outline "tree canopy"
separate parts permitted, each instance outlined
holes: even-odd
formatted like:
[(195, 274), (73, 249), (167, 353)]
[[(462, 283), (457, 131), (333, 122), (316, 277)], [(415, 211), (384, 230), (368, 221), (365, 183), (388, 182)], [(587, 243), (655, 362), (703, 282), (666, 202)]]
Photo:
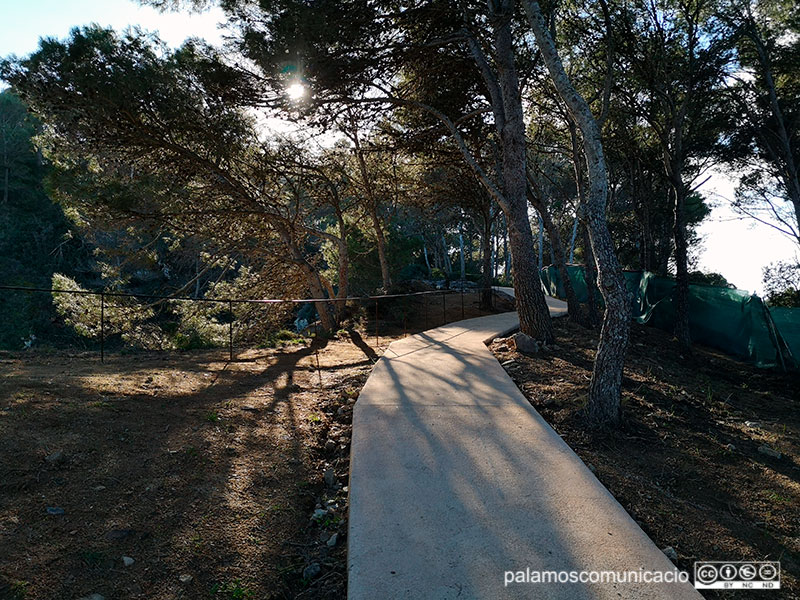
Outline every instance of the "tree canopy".
[[(567, 285), (570, 319), (602, 330), (588, 407), (595, 423), (616, 423), (631, 307), (621, 269), (642, 269), (677, 276), (675, 335), (689, 351), (688, 284), (700, 281), (726, 285), (724, 278), (695, 272), (701, 242), (696, 229), (709, 213), (709, 202), (698, 190), (714, 167), (740, 175), (737, 209), (797, 238), (800, 195), (797, 166), (798, 66), (797, 17), (790, 4), (777, 1), (700, 0), (515, 2), (274, 1), (222, 0), (231, 35), (220, 49), (193, 38), (177, 49), (168, 48), (155, 35), (136, 29), (118, 32), (93, 25), (73, 30), (66, 40), (45, 39), (31, 57), (3, 59), (0, 74), (13, 90), (0, 96), (4, 206), (35, 189), (44, 202), (46, 185), (61, 234), (88, 256), (60, 284), (160, 290), (212, 298), (235, 292), (252, 296), (311, 298), (323, 329), (335, 330), (346, 316), (345, 303), (327, 301), (350, 295), (403, 290), (412, 278), (472, 278), (486, 285), (500, 280), (515, 285), (522, 332), (548, 343), (554, 337), (537, 272), (547, 258), (565, 274), (567, 261), (582, 260), (590, 298), (584, 307)], [(185, 334), (205, 328), (211, 337), (228, 316), (213, 310), (200, 318), (175, 305), (168, 309)], [(207, 3), (153, 0), (164, 10), (193, 10)], [(293, 134), (270, 127), (277, 118), (293, 124)], [(137, 317), (142, 324), (155, 318), (150, 306)], [(135, 318), (120, 304), (119, 323)], [(64, 315), (88, 308), (63, 306)]]

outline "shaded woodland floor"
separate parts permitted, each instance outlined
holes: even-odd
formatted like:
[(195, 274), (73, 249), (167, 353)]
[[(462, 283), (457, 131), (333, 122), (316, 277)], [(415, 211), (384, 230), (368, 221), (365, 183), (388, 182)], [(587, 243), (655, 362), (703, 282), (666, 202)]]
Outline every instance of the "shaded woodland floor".
[[(324, 470), (334, 468), (340, 486), (346, 485), (350, 410), (374, 360), (350, 340), (332, 340), (319, 349), (320, 372), (311, 346), (241, 353), (237, 362), (227, 363), (221, 351), (164, 356), (150, 355), (113, 356), (102, 366), (94, 356), (4, 359), (0, 398), (0, 545), (1, 598), (70, 599), (98, 592), (106, 598), (292, 598), (315, 581), (303, 581), (303, 570), (314, 561), (321, 567), (319, 576), (341, 590), (345, 576), (339, 555), (344, 555), (345, 493), (323, 483)], [(322, 498), (335, 502), (324, 524), (310, 519)], [(340, 541), (331, 548), (314, 542), (338, 532)], [(134, 559), (132, 566), (123, 566), (123, 555)]]
[[(346, 593), (346, 505), (352, 406), (377, 359), (388, 344), (404, 334), (489, 312), (479, 307), (477, 294), (465, 294), (462, 314), (461, 293), (417, 297), (407, 301), (382, 301), (376, 320), (373, 310), (362, 310), (358, 326), (326, 339), (269, 350), (237, 350), (235, 362), (228, 362), (227, 351), (109, 353), (102, 365), (96, 352), (30, 352), (0, 355), (0, 596), (0, 600), (73, 600), (96, 593), (111, 599), (212, 599), (343, 598)], [(125, 566), (123, 557), (133, 558), (133, 564)], [(511, 307), (498, 299), (498, 309)]]
[[(696, 347), (692, 356), (682, 357), (677, 345), (666, 332), (634, 324), (623, 385), (624, 427), (616, 432), (587, 431), (582, 413), (586, 400), (598, 335), (590, 331), (559, 318), (555, 322), (557, 345), (532, 357), (500, 349), (503, 343), (493, 342), (492, 348), (507, 370), (531, 403), (586, 463), (660, 548), (674, 547), (680, 567), (692, 573), (694, 560), (780, 560), (782, 565), (782, 591), (735, 591), (707, 597), (754, 598), (800, 598), (800, 378), (796, 375), (758, 369), (711, 350)], [(758, 450), (765, 446), (781, 453), (777, 459)]]

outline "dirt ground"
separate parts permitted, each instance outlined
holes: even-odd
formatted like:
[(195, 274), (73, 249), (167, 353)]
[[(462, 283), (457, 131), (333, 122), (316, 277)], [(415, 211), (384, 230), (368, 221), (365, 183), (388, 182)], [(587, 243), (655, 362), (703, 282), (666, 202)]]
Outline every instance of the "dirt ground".
[(342, 598), (346, 595), (346, 504), (352, 405), (379, 355), (394, 338), (446, 322), (481, 315), (476, 294), (465, 294), (462, 314), (461, 294), (433, 295), (406, 302), (382, 301), (376, 322), (373, 310), (363, 311), (358, 328), (340, 332), (335, 339), (269, 350), (238, 350), (235, 363), (228, 363), (227, 351), (109, 354), (102, 365), (96, 353), (22, 353), (0, 356), (0, 600), (75, 600), (98, 593), (107, 600)]
[[(757, 369), (711, 350), (697, 347), (691, 356), (682, 357), (676, 343), (664, 332), (645, 326), (634, 325), (623, 385), (624, 427), (616, 432), (588, 431), (583, 418), (597, 335), (560, 318), (555, 324), (558, 341), (554, 347), (530, 357), (514, 352), (498, 351), (499, 343), (491, 345), (500, 362), (514, 360), (505, 367), (530, 402), (589, 466), (660, 548), (672, 547), (677, 553), (679, 567), (693, 573), (694, 560), (781, 560), (782, 591), (732, 591), (707, 598), (800, 598), (800, 377)], [(781, 453), (780, 459), (761, 452), (763, 446)]]
[[(235, 363), (227, 363), (224, 353), (112, 356), (101, 366), (95, 356), (61, 356), (3, 360), (4, 379), (0, 385), (0, 549), (0, 573), (7, 588), (0, 598), (70, 599), (97, 593), (107, 598), (293, 598), (307, 586), (302, 571), (314, 561), (321, 567), (314, 585), (323, 577), (340, 588), (345, 574), (335, 555), (344, 553), (345, 493), (349, 431), (345, 431), (353, 402), (372, 367), (375, 352), (366, 353), (349, 340), (333, 340), (319, 350), (321, 385), (312, 348), (244, 352)], [(312, 525), (312, 512), (325, 499), (334, 503), (324, 518)], [(324, 485), (322, 473), (333, 466), (339, 490)], [(336, 532), (339, 540), (330, 550), (325, 542)], [(124, 567), (123, 555), (136, 561)]]

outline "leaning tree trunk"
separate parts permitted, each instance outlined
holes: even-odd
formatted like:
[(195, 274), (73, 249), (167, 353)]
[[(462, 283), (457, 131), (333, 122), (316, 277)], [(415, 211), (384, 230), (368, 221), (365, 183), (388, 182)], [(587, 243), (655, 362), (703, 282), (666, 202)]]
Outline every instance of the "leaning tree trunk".
[(432, 273), (431, 265), (429, 259), (427, 248), (427, 246), (423, 238), (423, 254), (429, 278), (430, 277)]
[(608, 179), (600, 129), (587, 103), (574, 87), (566, 73), (537, 0), (522, 0), (544, 62), (556, 89), (582, 133), (590, 186), (585, 217), (598, 271), (598, 282), (606, 303), (606, 308), (590, 386), (587, 410), (589, 421), (598, 426), (617, 424), (621, 417), (621, 384), (630, 327), (631, 308), (622, 270), (615, 253), (613, 242), (607, 225), (605, 213), (608, 190)]
[[(305, 276), (312, 297), (317, 298), (324, 298), (325, 295), (323, 282), (316, 270), (310, 265), (306, 263), (299, 266)], [(316, 301), (314, 304), (320, 319), (321, 326), (323, 331), (328, 332), (335, 331), (337, 326), (337, 322), (329, 302), (325, 301)]]
[(570, 246), (568, 262), (569, 264), (573, 263), (574, 255), (574, 251), (576, 240), (579, 224), (579, 220), (577, 210), (574, 219), (570, 241)]
[[(289, 250), (291, 258), (303, 274), (309, 291), (313, 299), (325, 299), (325, 286), (319, 273), (313, 265), (306, 258), (289, 231), (280, 230), (279, 234)], [(338, 324), (335, 314), (329, 302), (325, 300), (316, 300), (314, 304), (320, 319), (322, 329), (326, 332), (335, 331)]]
[[(585, 221), (582, 228), (582, 239), (584, 251), (584, 277), (587, 289), (587, 326), (594, 328), (600, 323), (597, 309), (599, 296), (597, 286), (597, 274), (594, 255), (591, 246), (590, 235)], [(576, 213), (576, 220), (580, 213), (586, 213), (587, 199), (584, 183), (583, 166), (584, 157), (581, 152), (575, 121), (571, 120), (568, 125), (570, 130), (573, 166), (575, 177), (578, 200), (578, 209)]]

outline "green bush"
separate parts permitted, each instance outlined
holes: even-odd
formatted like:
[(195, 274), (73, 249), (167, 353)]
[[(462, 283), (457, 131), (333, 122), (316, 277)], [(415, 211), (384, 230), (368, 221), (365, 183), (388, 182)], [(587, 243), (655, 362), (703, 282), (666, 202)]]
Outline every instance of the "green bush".
[(268, 348), (273, 348), (281, 346), (304, 344), (305, 340), (301, 335), (286, 329), (281, 329), (269, 333), (262, 346)]
[(191, 330), (187, 332), (179, 332), (174, 335), (174, 342), (176, 349), (185, 351), (192, 350), (215, 348), (214, 342), (195, 330)]

